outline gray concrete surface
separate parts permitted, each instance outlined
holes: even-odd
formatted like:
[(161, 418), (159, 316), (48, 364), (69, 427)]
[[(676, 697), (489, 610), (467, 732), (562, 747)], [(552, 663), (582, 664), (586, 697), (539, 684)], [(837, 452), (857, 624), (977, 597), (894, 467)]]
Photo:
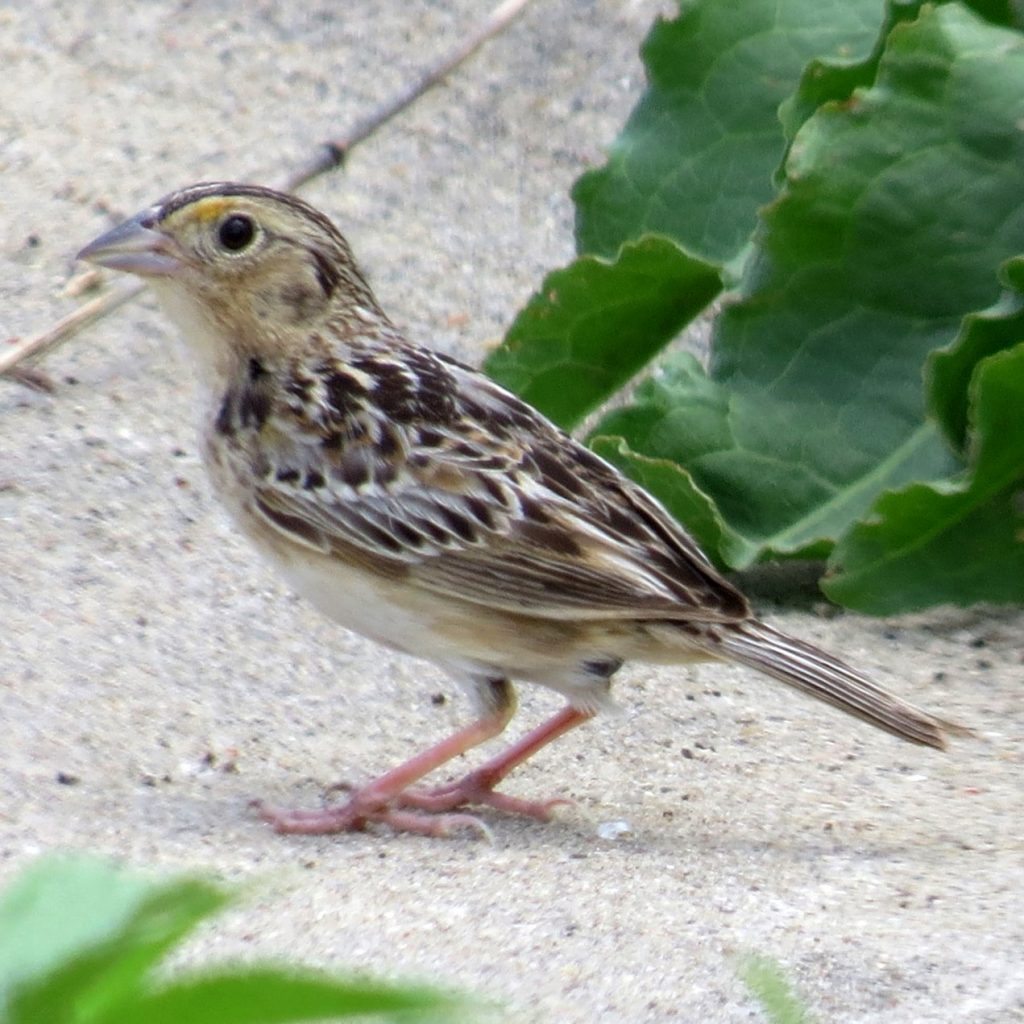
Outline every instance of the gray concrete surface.
[[(944, 610), (891, 622), (768, 607), (773, 621), (856, 660), (905, 695), (980, 730), (945, 756), (902, 745), (738, 669), (625, 670), (617, 686), (622, 711), (564, 739), (513, 778), (508, 789), (531, 797), (563, 792), (577, 802), (549, 826), (490, 816), (495, 843), (385, 835), (279, 838), (253, 817), (248, 799), (315, 804), (323, 784), (381, 770), (464, 719), (467, 708), (451, 683), (431, 666), (382, 651), (316, 617), (256, 560), (212, 502), (193, 445), (191, 375), (151, 302), (124, 309), (45, 362), (60, 388), (50, 397), (0, 382), (0, 875), (5, 879), (42, 850), (87, 848), (160, 870), (199, 869), (249, 883), (249, 899), (190, 945), (187, 959), (272, 956), (440, 982), (495, 998), (510, 1022), (763, 1020), (736, 975), (746, 952), (776, 955), (821, 1022), (1004, 1022), (1024, 1020), (1024, 818), (1021, 611)], [(62, 293), (76, 249), (112, 222), (172, 188), (213, 176), (265, 180), (392, 93), (427, 56), (441, 52), (485, 7), (470, 0), (237, 5), (208, 0), (121, 5), (46, 1), (0, 7), (0, 338), (36, 330), (74, 306)], [(418, 338), (474, 360), (498, 337), (544, 273), (571, 256), (570, 182), (600, 155), (643, 86), (636, 54), (657, 2), (543, 2), (465, 69), (357, 151), (346, 172), (321, 180), (305, 194), (343, 224), (388, 309)], [(516, 731), (557, 706), (550, 694), (526, 692)], [(601, 823), (624, 820), (631, 830), (614, 840), (599, 837)]]

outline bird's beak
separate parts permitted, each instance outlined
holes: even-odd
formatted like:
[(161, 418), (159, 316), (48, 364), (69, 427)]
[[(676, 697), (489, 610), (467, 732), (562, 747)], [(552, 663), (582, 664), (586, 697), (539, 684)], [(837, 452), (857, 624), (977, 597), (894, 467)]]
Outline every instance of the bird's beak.
[(152, 226), (156, 223), (155, 209), (147, 209), (94, 240), (77, 254), (77, 258), (105, 268), (123, 271), (150, 278), (172, 276), (184, 266), (185, 262), (179, 246), (168, 236)]

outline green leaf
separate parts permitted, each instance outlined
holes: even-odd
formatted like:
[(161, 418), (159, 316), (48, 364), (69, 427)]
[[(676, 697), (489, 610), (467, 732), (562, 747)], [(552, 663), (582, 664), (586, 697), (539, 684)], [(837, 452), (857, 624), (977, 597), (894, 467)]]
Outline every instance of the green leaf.
[(884, 3), (880, 0), (700, 0), (683, 5), (677, 20), (657, 22), (641, 51), (650, 84), (611, 149), (607, 165), (580, 178), (575, 187), (577, 249), (611, 257), (623, 242), (649, 232), (668, 235), (692, 253), (714, 263), (728, 264), (747, 246), (759, 208), (773, 197), (772, 176), (785, 151), (785, 138), (776, 112), (780, 102), (793, 91), (808, 60), (817, 57), (857, 61), (871, 53), (883, 17)]
[(622, 438), (601, 436), (590, 438), (589, 446), (594, 452), (615, 466), (650, 492), (657, 494), (670, 513), (680, 522), (686, 524), (687, 530), (703, 550), (716, 552), (730, 551), (732, 545), (742, 544), (742, 540), (726, 527), (711, 499), (698, 488), (688, 473), (677, 464), (667, 459), (652, 459), (633, 452)]
[[(801, 125), (823, 104), (847, 102), (856, 89), (869, 87), (875, 79), (880, 58), (891, 30), (897, 24), (915, 19), (927, 0), (888, 0), (882, 25), (871, 53), (863, 59), (849, 53), (828, 59), (815, 58), (807, 63), (795, 94), (782, 102), (778, 112), (787, 139), (792, 139)], [(966, 5), (982, 17), (995, 24), (1018, 29), (1024, 28), (1024, 9), (1017, 0), (970, 0)]]
[(991, 23), (1024, 31), (1024, 9), (1019, 0), (966, 0), (966, 5)]
[(980, 361), (972, 380), (970, 429), (971, 473), (960, 481), (929, 484), (916, 483), (880, 498), (868, 519), (853, 530), (834, 551), (831, 565), (835, 574), (823, 584), (828, 597), (873, 615), (912, 610), (944, 602), (965, 605), (977, 602), (1024, 602), (1024, 347), (1024, 343)]
[(486, 361), (485, 370), (568, 430), (632, 378), (656, 354), (720, 291), (721, 283), (717, 270), (687, 255), (666, 238), (649, 237), (624, 246), (614, 262), (586, 256), (546, 277), (540, 290), (518, 316), (504, 342)]
[(226, 904), (227, 896), (211, 884), (193, 879), (155, 881), (120, 870), (106, 862), (94, 859), (53, 857), (41, 861), (25, 872), (0, 902), (0, 1008), (7, 1006), (11, 1022), (100, 1020), (109, 1007), (136, 992), (150, 968), (201, 920)]
[(256, 965), (190, 977), (177, 974), (172, 982), (161, 984), (152, 969), (198, 922), (222, 908), (229, 899), (219, 887), (192, 878), (158, 880), (119, 869), (101, 860), (83, 857), (51, 857), (38, 862), (18, 879), (0, 902), (0, 1020), (7, 1024), (209, 1024), (282, 1024), (347, 1016), (431, 1014), (450, 1022), (466, 1002), (428, 989), (338, 978), (291, 969)]
[(371, 1015), (415, 1015), (422, 1020), (425, 1015), (450, 1022), (456, 1018), (459, 1001), (429, 989), (403, 988), (365, 981), (334, 978), (323, 975), (295, 973), (293, 968), (255, 967), (188, 980), (170, 985), (105, 1019), (103, 1024), (247, 1024), (284, 1024)]
[(929, 351), (950, 343), (964, 314), (990, 305), (999, 293), (994, 270), (1024, 248), (1024, 53), (1020, 35), (988, 26), (957, 5), (925, 9), (918, 21), (895, 27), (879, 66), (877, 86), (856, 94), (848, 105), (823, 108), (798, 132), (788, 160), (786, 190), (765, 213), (758, 256), (747, 266), (741, 300), (725, 309), (716, 326), (708, 375), (691, 360), (672, 359), (662, 378), (639, 390), (634, 404), (607, 417), (594, 433), (622, 436), (639, 455), (676, 460), (715, 502), (726, 524), (747, 542), (737, 568), (767, 553), (802, 554), (825, 551), (884, 492), (912, 481), (947, 477), (959, 467), (927, 415), (921, 369)]
[[(847, 425), (844, 410), (832, 410), (837, 422), (815, 435), (794, 429), (813, 420), (821, 405), (812, 398), (781, 400), (769, 390), (753, 389), (739, 400), (733, 390), (710, 378), (692, 355), (683, 352), (668, 359), (657, 377), (638, 387), (633, 403), (604, 417), (593, 434), (625, 437), (633, 451), (648, 458), (668, 460), (682, 467), (698, 490), (713, 497), (722, 520), (721, 545), (704, 549), (736, 569), (749, 566), (767, 551), (806, 558), (821, 558), (829, 553), (821, 538), (839, 537), (854, 517), (878, 493), (910, 474), (912, 478), (942, 476), (952, 467), (932, 425), (924, 423), (896, 450), (864, 467), (862, 451), (850, 450), (839, 432)], [(649, 477), (644, 484), (664, 502), (673, 496), (657, 477)], [(866, 470), (845, 489), (828, 478), (825, 471), (852, 476)]]
[(797, 91), (781, 103), (778, 112), (785, 136), (791, 141), (805, 121), (826, 103), (846, 103), (857, 89), (869, 87), (875, 80), (879, 63), (891, 30), (896, 24), (916, 18), (925, 0), (890, 0), (886, 3), (884, 17), (871, 52), (865, 56), (846, 53), (837, 57), (812, 59), (804, 69)]
[(807, 1010), (793, 992), (777, 962), (766, 957), (750, 956), (742, 965), (740, 975), (749, 990), (759, 1002), (770, 1024), (810, 1024), (811, 1019)]
[(979, 362), (988, 356), (1012, 347), (1024, 339), (1024, 259), (1014, 259), (1005, 266), (1001, 275), (1009, 289), (989, 310), (966, 317), (959, 335), (949, 347), (932, 353), (926, 368), (931, 410), (942, 426), (950, 442), (959, 449), (964, 446), (966, 437), (970, 381)]

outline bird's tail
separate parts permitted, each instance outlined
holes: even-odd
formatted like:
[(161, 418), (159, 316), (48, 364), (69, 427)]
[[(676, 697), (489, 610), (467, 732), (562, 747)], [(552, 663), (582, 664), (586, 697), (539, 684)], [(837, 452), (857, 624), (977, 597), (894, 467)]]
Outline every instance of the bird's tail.
[(801, 641), (756, 620), (751, 619), (716, 632), (714, 648), (708, 645), (707, 651), (750, 666), (909, 742), (945, 749), (948, 735), (971, 735), (970, 729), (941, 720), (888, 692), (843, 661), (812, 645)]

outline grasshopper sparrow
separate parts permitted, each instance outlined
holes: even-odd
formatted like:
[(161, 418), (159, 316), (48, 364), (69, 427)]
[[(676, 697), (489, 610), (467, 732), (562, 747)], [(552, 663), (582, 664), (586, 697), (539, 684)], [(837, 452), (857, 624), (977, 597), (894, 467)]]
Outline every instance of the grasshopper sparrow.
[[(510, 393), (466, 365), (409, 342), (381, 310), (342, 236), (326, 217), (292, 196), (249, 185), (208, 182), (175, 192), (85, 247), (81, 259), (147, 278), (196, 359), (208, 402), (201, 448), (216, 490), (242, 530), (295, 588), (334, 621), (393, 648), (434, 660), (470, 689), (481, 708), (475, 722), (352, 793), (347, 802), (319, 810), (260, 809), (281, 832), (322, 833), (364, 828), (370, 821), (435, 836), (479, 822), (459, 809), (478, 803), (546, 819), (557, 800), (535, 803), (496, 792), (495, 785), (548, 742), (589, 719), (607, 700), (611, 678), (628, 658), (669, 664), (708, 659), (739, 661), (910, 742), (943, 748), (951, 726), (896, 697), (835, 657), (758, 621), (743, 595), (721, 577), (681, 526), (648, 494)], [(426, 791), (409, 787), (431, 771), (504, 730), (516, 708), (512, 678), (548, 686), (567, 697), (565, 709), (458, 782)]]

